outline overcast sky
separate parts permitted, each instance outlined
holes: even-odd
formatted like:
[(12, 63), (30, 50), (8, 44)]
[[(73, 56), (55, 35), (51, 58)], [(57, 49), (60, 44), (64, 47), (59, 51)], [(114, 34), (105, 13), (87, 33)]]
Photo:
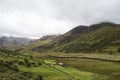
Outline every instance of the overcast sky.
[(0, 0), (0, 36), (6, 35), (7, 36), (15, 36), (28, 37), (37, 38), (43, 36), (41, 35), (54, 34), (62, 34), (69, 30), (78, 25), (88, 25), (104, 21), (108, 21), (113, 22), (120, 23), (120, 0)]

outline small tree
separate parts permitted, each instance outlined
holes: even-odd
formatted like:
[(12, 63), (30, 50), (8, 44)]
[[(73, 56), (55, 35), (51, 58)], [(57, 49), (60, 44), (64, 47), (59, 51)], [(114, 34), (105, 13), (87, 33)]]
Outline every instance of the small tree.
[(29, 62), (27, 63), (26, 64), (27, 67), (31, 67), (31, 63)]
[(43, 80), (43, 77), (40, 75), (39, 75), (33, 80)]
[(113, 53), (114, 52), (110, 51), (109, 54), (112, 55)]
[(24, 62), (23, 61), (19, 61), (18, 64), (20, 65), (24, 65)]
[(118, 49), (118, 52), (120, 52), (120, 46)]
[(28, 50), (29, 55), (30, 59), (33, 59), (32, 52), (31, 50)]
[(30, 53), (30, 59), (33, 59), (33, 57)]
[(27, 63), (28, 63), (28, 59), (24, 58), (24, 62)]

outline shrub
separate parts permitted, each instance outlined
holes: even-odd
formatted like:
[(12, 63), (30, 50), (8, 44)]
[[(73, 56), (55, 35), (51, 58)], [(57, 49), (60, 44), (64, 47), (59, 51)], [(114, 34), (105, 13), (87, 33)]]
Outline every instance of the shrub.
[[(0, 73), (3, 72), (4, 72), (4, 73), (9, 71), (10, 70), (6, 67), (2, 66), (0, 66)], [(1, 65), (1, 64), (0, 63), (0, 65)], [(0, 77), (0, 79), (1, 79), (1, 78)]]
[(14, 63), (14, 61), (8, 61), (7, 63), (11, 65), (15, 64)]
[(33, 57), (34, 56), (30, 55), (30, 59), (33, 59)]
[(24, 62), (27, 63), (29, 62), (28, 59), (24, 58)]
[(31, 63), (29, 62), (27, 63), (26, 64), (27, 67), (31, 67)]
[(20, 65), (24, 65), (24, 62), (23, 61), (19, 61), (18, 64)]
[(0, 63), (3, 63), (5, 61), (1, 60), (0, 59)]
[(8, 62), (8, 61), (1, 63), (1, 65), (11, 70), (19, 72), (17, 71), (19, 71), (17, 67), (13, 62), (13, 61)]
[(24, 58), (24, 63), (25, 63), (27, 67), (31, 67), (33, 65), (27, 60), (29, 59)]
[(14, 60), (15, 63), (19, 61), (18, 60)]
[(2, 65), (10, 69), (11, 69), (11, 64), (8, 64), (10, 63), (6, 61), (6, 63), (5, 61)]
[(33, 80), (43, 80), (43, 77), (40, 75), (39, 75)]
[(15, 65), (13, 65), (12, 67), (12, 71), (13, 70), (17, 72), (19, 71), (18, 67)]
[(118, 49), (118, 52), (120, 52), (120, 46)]
[(114, 52), (110, 51), (109, 54), (112, 55), (113, 53)]
[(43, 64), (41, 63), (40, 61), (38, 64), (39, 66)]
[(37, 63), (33, 62), (30, 64), (34, 65)]
[(37, 64), (34, 62), (30, 63), (33, 65), (31, 66), (37, 67)]
[(29, 79), (32, 78), (32, 74), (29, 72), (22, 72), (21, 75), (22, 75), (28, 78), (28, 79), (25, 79), (28, 80)]

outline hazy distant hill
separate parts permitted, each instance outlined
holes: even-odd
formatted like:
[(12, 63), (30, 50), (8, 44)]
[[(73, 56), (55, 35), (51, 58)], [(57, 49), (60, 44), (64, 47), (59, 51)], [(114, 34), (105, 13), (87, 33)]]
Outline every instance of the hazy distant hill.
[(52, 42), (52, 40), (53, 40), (57, 37), (61, 35), (47, 35), (45, 36), (44, 36), (39, 39), (37, 39), (32, 41), (31, 40), (29, 44), (20, 46), (15, 46), (11, 49), (18, 52), (19, 52), (23, 51), (22, 52), (30, 51), (40, 46), (44, 46)]
[(43, 46), (44, 45), (34, 48), (33, 50), (41, 52), (48, 50), (47, 51), (65, 52), (91, 52), (98, 51), (96, 52), (101, 51), (119, 51), (120, 45), (120, 25), (118, 24), (107, 22), (103, 22), (101, 23), (88, 26), (78, 26), (71, 30), (65, 34), (58, 37), (54, 39), (53, 40), (52, 42), (48, 44)]
[(55, 38), (61, 35), (48, 35), (41, 37), (39, 40), (41, 41), (49, 39), (53, 40)]
[(23, 45), (28, 44), (31, 40), (32, 39), (18, 37), (8, 37), (2, 36), (4, 37), (0, 37), (0, 47), (7, 47), (19, 45)]

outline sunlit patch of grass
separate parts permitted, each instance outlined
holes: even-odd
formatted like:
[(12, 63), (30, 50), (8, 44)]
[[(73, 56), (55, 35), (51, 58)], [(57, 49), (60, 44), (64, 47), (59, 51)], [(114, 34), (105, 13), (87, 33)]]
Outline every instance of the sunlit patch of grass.
[(53, 64), (53, 65), (57, 63), (55, 62), (57, 61), (48, 59), (43, 61), (45, 62), (43, 63), (48, 64)]
[(94, 80), (92, 79), (98, 80), (103, 77), (104, 77), (104, 76), (97, 74), (89, 72), (81, 71), (77, 69), (70, 67), (63, 67), (56, 65), (55, 68), (60, 70), (75, 78), (76, 79), (80, 80), (78, 79), (83, 80)]
[[(51, 80), (49, 79), (54, 80), (69, 80), (70, 78), (70, 77), (58, 71), (53, 68), (50, 67), (46, 65), (43, 65), (38, 67), (34, 67), (28, 68), (23, 66), (19, 66), (20, 71), (27, 72), (29, 72), (37, 74), (41, 74), (43, 76), (44, 80)], [(71, 80), (72, 80), (72, 79), (71, 78)]]

